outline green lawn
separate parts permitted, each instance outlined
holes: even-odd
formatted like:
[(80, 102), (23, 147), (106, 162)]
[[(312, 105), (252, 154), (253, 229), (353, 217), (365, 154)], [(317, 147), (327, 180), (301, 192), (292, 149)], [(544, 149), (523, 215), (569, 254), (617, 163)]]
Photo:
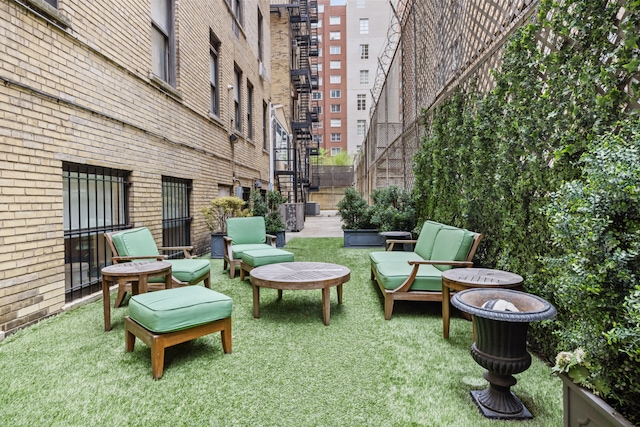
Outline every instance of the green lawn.
[[(474, 362), (469, 352), (472, 333), (471, 323), (454, 314), (449, 341), (443, 338), (439, 303), (398, 302), (391, 321), (384, 321), (382, 300), (377, 286), (369, 280), (368, 250), (342, 248), (341, 238), (299, 238), (291, 240), (285, 248), (295, 253), (296, 260), (335, 262), (351, 268), (351, 280), (344, 285), (343, 304), (338, 306), (335, 290), (331, 289), (331, 326), (323, 326), (320, 291), (285, 291), (283, 300), (277, 300), (277, 290), (261, 290), (261, 319), (253, 319), (251, 285), (222, 272), (222, 260), (212, 260), (212, 288), (233, 297), (233, 354), (224, 355), (218, 333), (167, 349), (164, 376), (160, 381), (152, 381), (149, 348), (137, 340), (134, 353), (125, 353), (123, 320), (127, 307), (112, 310), (113, 331), (103, 332), (102, 300), (97, 301), (49, 319), (10, 336), (0, 344), (0, 426), (167, 426), (479, 426), (514, 425), (513, 421), (485, 420), (470, 398), (469, 391), (486, 387), (482, 368)], [(518, 425), (528, 426), (562, 426), (562, 392), (560, 380), (551, 375), (549, 367), (535, 358), (530, 369), (516, 376), (519, 382), (512, 389), (523, 401), (536, 418)]]

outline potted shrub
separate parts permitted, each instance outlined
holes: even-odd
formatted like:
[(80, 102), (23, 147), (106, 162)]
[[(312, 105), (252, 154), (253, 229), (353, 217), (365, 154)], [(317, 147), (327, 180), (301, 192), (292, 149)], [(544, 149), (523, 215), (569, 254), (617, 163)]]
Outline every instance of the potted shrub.
[(245, 202), (241, 198), (234, 196), (224, 196), (213, 199), (208, 206), (202, 208), (201, 211), (204, 217), (206, 226), (211, 232), (211, 259), (222, 259), (224, 256), (224, 241), (223, 236), (226, 235), (226, 219), (232, 217), (248, 216), (248, 211), (245, 207)]
[[(412, 193), (396, 186), (388, 186), (390, 187), (374, 189), (371, 193), (373, 204), (371, 208), (371, 221), (386, 239), (394, 239), (411, 240), (413, 231), (417, 225), (417, 221), (415, 204)], [(413, 245), (409, 244), (403, 245), (395, 245), (393, 250), (412, 250)]]
[(252, 191), (250, 196), (251, 200), (251, 212), (253, 216), (263, 216), (265, 219), (266, 232), (276, 236), (276, 248), (284, 247), (286, 243), (286, 236), (285, 232), (286, 226), (282, 218), (280, 206), (288, 200), (279, 191), (269, 190), (264, 196), (258, 191)]
[(384, 237), (379, 234), (379, 230), (371, 223), (372, 213), (372, 209), (362, 195), (356, 191), (353, 187), (349, 187), (344, 192), (344, 196), (338, 203), (338, 212), (342, 219), (343, 225), (342, 225), (344, 236), (344, 247), (372, 247), (383, 246), (385, 242)]

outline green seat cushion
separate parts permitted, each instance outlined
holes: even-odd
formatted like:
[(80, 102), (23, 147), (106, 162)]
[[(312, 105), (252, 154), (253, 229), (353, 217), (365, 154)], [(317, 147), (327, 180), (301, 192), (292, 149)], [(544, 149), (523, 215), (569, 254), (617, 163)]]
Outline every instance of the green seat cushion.
[(243, 262), (253, 267), (285, 262), (294, 262), (294, 255), (290, 252), (275, 248), (271, 248), (269, 249), (249, 250), (243, 252), (241, 257)]
[(377, 264), (381, 262), (390, 262), (405, 263), (409, 261), (422, 260), (424, 259), (414, 252), (388, 251), (374, 251), (369, 254), (370, 259), (373, 264)]
[(266, 243), (266, 227), (264, 217), (260, 216), (255, 217), (250, 217), (230, 218), (226, 220), (227, 230), (227, 236), (232, 239), (232, 245), (241, 244), (245, 244)]
[[(473, 242), (473, 233), (467, 230), (446, 226), (441, 228), (436, 237), (431, 255), (431, 260), (462, 261), (466, 260)], [(436, 267), (443, 271), (452, 268), (451, 266), (441, 265)]]
[(156, 243), (149, 229), (145, 227), (127, 230), (112, 235), (112, 239), (119, 256), (148, 256), (159, 255)]
[[(414, 267), (406, 263), (386, 262), (382, 262), (375, 265), (378, 275), (378, 279), (385, 289), (394, 289), (401, 285), (408, 277)], [(441, 291), (442, 287), (441, 276), (442, 272), (433, 265), (421, 265), (414, 282), (409, 290), (432, 291)]]
[(265, 243), (255, 243), (251, 244), (232, 244), (232, 251), (233, 259), (241, 259), (242, 255), (245, 251), (256, 250), (264, 250), (273, 249), (273, 246)]
[(166, 261), (172, 264), (172, 275), (177, 279), (183, 282), (194, 284), (196, 280), (206, 275), (206, 273), (210, 271), (211, 263), (209, 259), (195, 259), (182, 259), (168, 260)]
[(231, 316), (232, 308), (232, 299), (224, 294), (199, 286), (188, 286), (141, 294), (132, 297), (129, 302), (129, 316), (138, 323), (154, 333), (166, 333), (185, 329), (223, 319)]

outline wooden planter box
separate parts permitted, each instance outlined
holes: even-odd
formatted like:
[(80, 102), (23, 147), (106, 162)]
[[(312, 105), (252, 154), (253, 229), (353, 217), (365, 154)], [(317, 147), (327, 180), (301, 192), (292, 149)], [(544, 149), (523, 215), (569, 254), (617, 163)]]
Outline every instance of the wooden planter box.
[(626, 427), (633, 427), (634, 425), (626, 419), (602, 399), (595, 395), (590, 391), (583, 388), (576, 384), (566, 375), (560, 375), (563, 385), (564, 421), (564, 427), (576, 427), (580, 426), (601, 427), (615, 427), (619, 426)]
[(357, 248), (380, 247), (380, 246), (384, 247), (386, 239), (380, 235), (378, 229), (364, 230), (344, 229), (344, 248)]

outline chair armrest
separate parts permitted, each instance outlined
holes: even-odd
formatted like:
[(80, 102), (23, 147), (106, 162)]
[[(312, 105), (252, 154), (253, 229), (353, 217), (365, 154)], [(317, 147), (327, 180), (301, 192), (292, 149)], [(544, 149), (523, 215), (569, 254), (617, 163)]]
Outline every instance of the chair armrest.
[(228, 260), (234, 260), (233, 256), (232, 247), (232, 243), (233, 239), (231, 237), (227, 236), (223, 236), (224, 244), (225, 248), (224, 249), (225, 255)]
[(194, 258), (193, 257), (192, 250), (193, 252), (193, 246), (178, 246), (174, 247), (158, 247), (159, 252), (160, 251), (177, 251), (182, 250), (186, 259)]
[(398, 243), (399, 244), (416, 244), (418, 240), (407, 240), (393, 239), (390, 239), (386, 240), (386, 251), (392, 251), (394, 247), (394, 244)]
[(276, 243), (277, 237), (274, 235), (270, 234), (266, 234), (266, 236), (268, 243), (269, 244), (274, 247), (276, 247)]
[(421, 261), (415, 260), (411, 260), (413, 261), (408, 261), (408, 264), (413, 265), (449, 265), (455, 267), (473, 267), (473, 262), (467, 261), (456, 261), (434, 260), (425, 260)]
[(148, 256), (115, 256), (111, 258), (114, 263), (118, 263), (120, 261), (129, 261), (147, 259), (154, 259), (157, 261), (161, 261), (168, 258), (164, 255), (150, 255)]

